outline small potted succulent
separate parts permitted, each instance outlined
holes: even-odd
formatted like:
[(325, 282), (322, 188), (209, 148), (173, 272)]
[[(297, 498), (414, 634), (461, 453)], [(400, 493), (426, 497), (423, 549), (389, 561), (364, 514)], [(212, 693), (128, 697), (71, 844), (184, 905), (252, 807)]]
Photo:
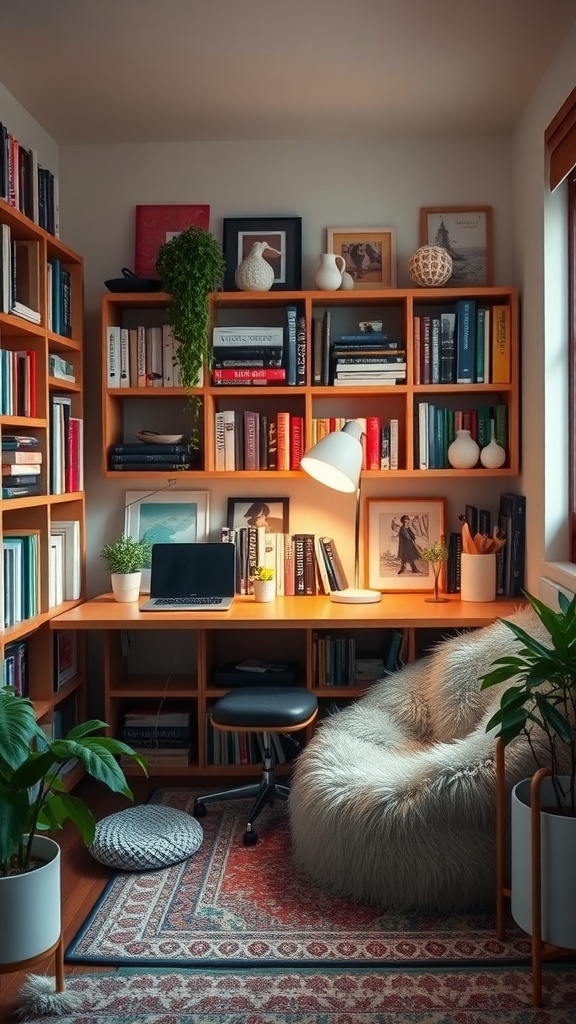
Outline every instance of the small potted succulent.
[(118, 541), (104, 545), (100, 553), (111, 574), (112, 590), (117, 601), (122, 602), (138, 601), (141, 582), (141, 570), (149, 564), (152, 546), (149, 542), (137, 540), (126, 534), (122, 534)]
[(274, 569), (264, 566), (256, 566), (253, 571), (251, 577), (254, 588), (254, 597), (256, 602), (268, 602), (273, 600), (276, 595), (276, 590), (274, 576)]

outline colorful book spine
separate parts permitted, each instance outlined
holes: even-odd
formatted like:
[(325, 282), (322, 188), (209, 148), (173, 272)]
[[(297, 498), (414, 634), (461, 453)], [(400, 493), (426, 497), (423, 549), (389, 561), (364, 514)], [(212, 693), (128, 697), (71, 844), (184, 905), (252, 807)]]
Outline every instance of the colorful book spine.
[(509, 306), (503, 305), (492, 306), (492, 366), (491, 383), (509, 383), (511, 372), (511, 311)]
[(476, 305), (475, 300), (467, 299), (457, 300), (456, 307), (456, 383), (461, 384), (474, 383), (476, 374)]
[(286, 383), (290, 386), (295, 386), (297, 382), (297, 310), (295, 306), (291, 305), (286, 307), (286, 337), (285, 341), (286, 349), (285, 355), (286, 371)]
[(286, 369), (279, 367), (253, 367), (217, 368), (213, 369), (213, 379), (216, 384), (220, 384), (226, 382), (245, 382), (249, 384), (256, 383), (268, 383), (272, 382), (282, 384), (286, 381), (287, 373)]

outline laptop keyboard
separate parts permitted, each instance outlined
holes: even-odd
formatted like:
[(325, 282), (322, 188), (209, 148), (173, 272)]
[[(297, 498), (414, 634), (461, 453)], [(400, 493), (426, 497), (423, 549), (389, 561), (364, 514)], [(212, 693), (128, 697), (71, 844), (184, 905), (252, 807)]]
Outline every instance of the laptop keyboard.
[(157, 598), (155, 601), (156, 606), (171, 605), (184, 605), (189, 607), (211, 605), (217, 605), (222, 603), (223, 599), (222, 597), (213, 597), (205, 596), (191, 599), (186, 597), (178, 598)]

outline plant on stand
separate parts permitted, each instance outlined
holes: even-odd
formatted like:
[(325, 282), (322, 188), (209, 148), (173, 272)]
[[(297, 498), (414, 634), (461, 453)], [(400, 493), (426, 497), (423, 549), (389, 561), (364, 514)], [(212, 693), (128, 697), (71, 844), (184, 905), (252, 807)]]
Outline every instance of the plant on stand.
[(445, 546), (442, 542), (438, 541), (425, 547), (420, 550), (420, 557), (431, 565), (434, 577), (434, 594), (433, 598), (426, 598), (427, 601), (436, 603), (440, 602), (444, 602), (448, 599), (439, 596), (439, 579), (441, 571), (447, 557), (447, 550)]
[(112, 588), (117, 601), (125, 602), (137, 600), (141, 581), (141, 571), (145, 566), (149, 565), (152, 546), (149, 542), (137, 540), (126, 534), (122, 534), (118, 541), (104, 545), (100, 553), (111, 574)]

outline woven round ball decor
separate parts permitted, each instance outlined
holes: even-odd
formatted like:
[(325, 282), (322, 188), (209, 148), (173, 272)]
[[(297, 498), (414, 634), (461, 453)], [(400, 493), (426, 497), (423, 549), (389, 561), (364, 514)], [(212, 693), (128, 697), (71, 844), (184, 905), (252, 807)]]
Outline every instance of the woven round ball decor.
[(122, 870), (135, 871), (167, 867), (188, 858), (200, 848), (203, 838), (203, 829), (196, 819), (181, 811), (165, 806), (147, 804), (126, 809), (108, 816), (97, 823), (94, 839), (90, 851), (94, 858), (104, 865)]
[(449, 253), (443, 247), (430, 245), (421, 247), (413, 253), (409, 261), (408, 268), (410, 276), (416, 284), (425, 287), (439, 287), (446, 283), (452, 274), (452, 259)]

